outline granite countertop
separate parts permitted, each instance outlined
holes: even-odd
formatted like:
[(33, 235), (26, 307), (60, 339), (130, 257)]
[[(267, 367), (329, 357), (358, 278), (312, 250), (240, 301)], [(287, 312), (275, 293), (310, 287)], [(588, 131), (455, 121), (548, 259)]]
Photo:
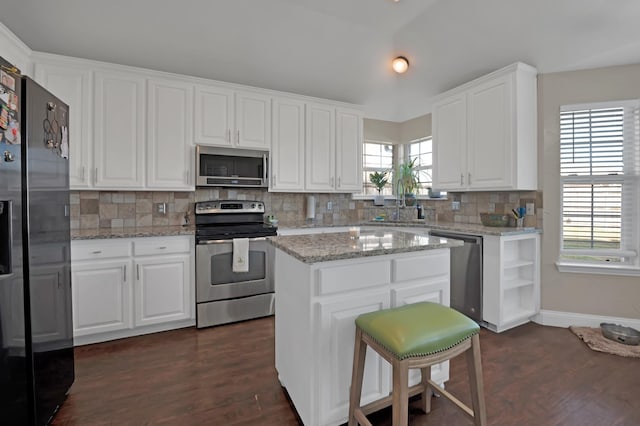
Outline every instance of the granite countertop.
[(363, 230), (358, 239), (351, 239), (348, 232), (316, 234), (309, 234), (271, 237), (270, 240), (273, 245), (305, 263), (314, 263), (328, 261), (417, 251), (453, 247), (463, 245), (461, 241), (423, 235), (418, 235), (408, 232), (382, 229), (376, 230)]
[(74, 230), (71, 231), (71, 240), (101, 239), (122, 238), (150, 237), (163, 236), (188, 235), (195, 235), (195, 227), (191, 226), (149, 226), (147, 227), (135, 227), (113, 228)]
[(515, 227), (490, 227), (479, 224), (472, 224), (449, 222), (433, 221), (421, 220), (417, 220), (406, 222), (382, 221), (369, 221), (362, 224), (363, 225), (402, 227), (407, 227), (418, 228), (422, 227), (434, 230), (451, 231), (465, 234), (484, 235), (493, 235), (497, 236), (522, 234), (529, 233), (542, 233), (541, 229), (530, 227), (517, 228)]
[(523, 234), (528, 233), (542, 233), (542, 229), (530, 227), (519, 228), (513, 227), (489, 227), (478, 224), (469, 224), (452, 222), (432, 221), (416, 219), (409, 221), (377, 221), (373, 220), (369, 221), (353, 222), (339, 222), (331, 224), (324, 224), (313, 222), (301, 222), (279, 226), (279, 229), (303, 229), (326, 228), (352, 226), (367, 226), (425, 228), (430, 229), (456, 232), (465, 234), (484, 235), (494, 235), (498, 236)]

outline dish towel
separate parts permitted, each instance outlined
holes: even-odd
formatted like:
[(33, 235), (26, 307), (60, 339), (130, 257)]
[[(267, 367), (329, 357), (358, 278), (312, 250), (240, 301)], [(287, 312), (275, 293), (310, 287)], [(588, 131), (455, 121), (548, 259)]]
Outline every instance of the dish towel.
[(233, 240), (232, 272), (249, 272), (249, 238), (239, 238)]

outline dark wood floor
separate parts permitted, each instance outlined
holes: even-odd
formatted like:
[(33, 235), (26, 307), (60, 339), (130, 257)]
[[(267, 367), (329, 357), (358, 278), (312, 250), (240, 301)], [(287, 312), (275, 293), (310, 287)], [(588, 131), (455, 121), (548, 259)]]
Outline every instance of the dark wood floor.
[[(296, 417), (279, 385), (274, 367), (274, 326), (273, 317), (201, 330), (185, 329), (76, 348), (76, 380), (64, 405), (54, 420), (54, 425), (132, 425), (155, 424), (180, 425), (298, 425)], [(488, 420), (491, 425), (595, 425), (640, 425), (640, 360), (592, 352), (568, 330), (528, 324), (499, 335), (482, 329), (481, 340)], [(432, 414), (424, 415), (411, 404), (410, 425), (467, 425), (471, 423), (442, 398), (434, 400)], [(452, 360), (451, 375), (447, 388), (469, 403), (464, 357)], [(370, 417), (374, 424), (390, 425), (390, 409)]]

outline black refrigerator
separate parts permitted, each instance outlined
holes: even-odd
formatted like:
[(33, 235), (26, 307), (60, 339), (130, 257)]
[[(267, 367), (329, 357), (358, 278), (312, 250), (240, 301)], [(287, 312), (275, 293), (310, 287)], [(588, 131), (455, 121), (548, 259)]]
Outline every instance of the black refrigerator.
[(0, 57), (0, 333), (0, 423), (10, 425), (40, 425), (49, 423), (63, 402), (74, 379), (73, 337), (71, 295), (68, 138), (68, 106), (29, 78), (20, 76), (19, 72)]

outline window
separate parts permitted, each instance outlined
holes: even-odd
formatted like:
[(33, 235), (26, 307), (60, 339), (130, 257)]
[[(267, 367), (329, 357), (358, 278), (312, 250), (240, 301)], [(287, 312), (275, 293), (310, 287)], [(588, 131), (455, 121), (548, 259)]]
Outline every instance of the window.
[(640, 189), (640, 146), (639, 103), (635, 101), (565, 106), (560, 109), (560, 170), (561, 192), (561, 261), (579, 264), (638, 268), (639, 232), (638, 204)]
[(388, 172), (388, 182), (381, 192), (382, 195), (392, 195), (392, 170), (394, 166), (393, 161), (393, 145), (389, 144), (370, 142), (365, 142), (363, 149), (363, 194), (368, 195), (378, 195), (377, 188), (369, 181), (369, 175), (374, 172)]
[(432, 137), (412, 141), (408, 146), (408, 157), (409, 161), (416, 159), (415, 165), (417, 166), (419, 184), (418, 193), (423, 194), (427, 194), (432, 184)]

